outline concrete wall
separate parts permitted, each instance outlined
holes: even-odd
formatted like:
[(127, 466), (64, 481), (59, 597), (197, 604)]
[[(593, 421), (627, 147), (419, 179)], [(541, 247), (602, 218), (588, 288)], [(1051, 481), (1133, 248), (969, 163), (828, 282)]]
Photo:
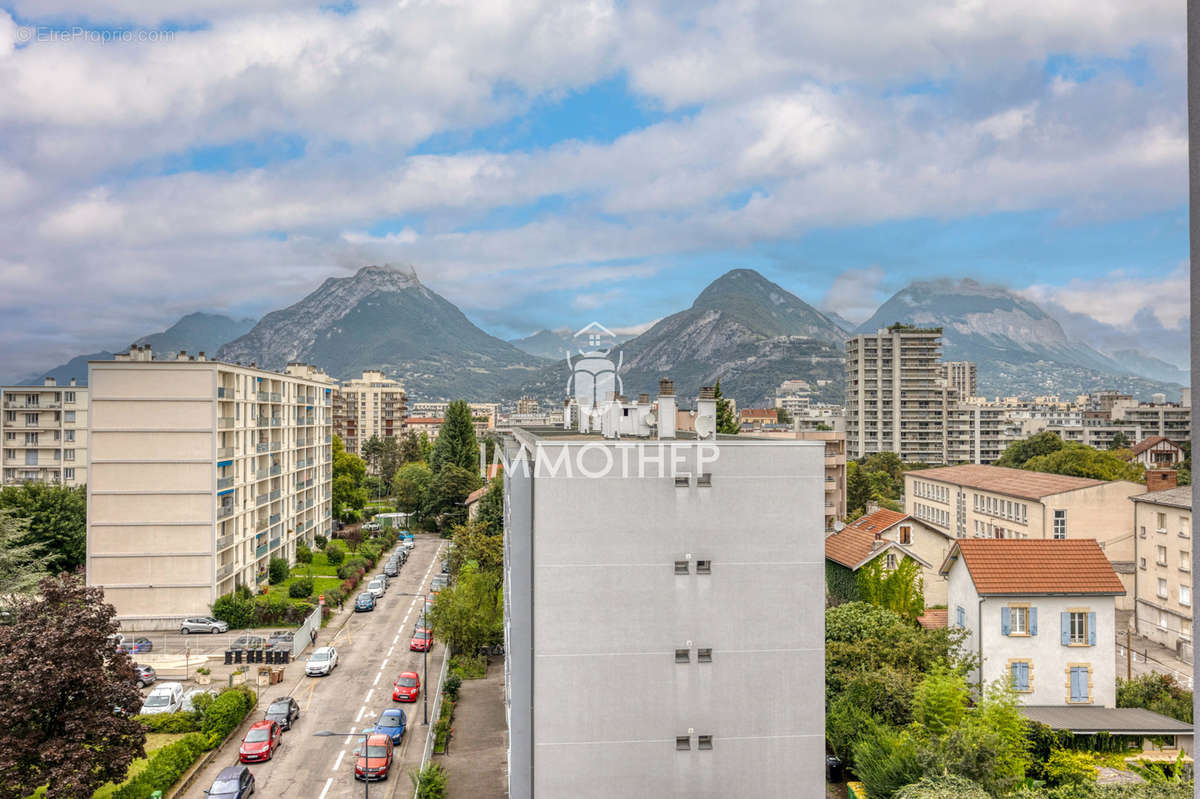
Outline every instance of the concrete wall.
[[(1181, 637), (1191, 642), (1194, 596), (1186, 606), (1180, 602), (1180, 587), (1192, 588), (1192, 539), (1191, 510), (1144, 501), (1129, 503), (1134, 506), (1134, 527), (1137, 550), (1136, 594), (1137, 604), (1137, 627), (1138, 633), (1175, 650)], [(1167, 580), (1167, 597), (1158, 596), (1158, 578)], [(1158, 546), (1166, 547), (1166, 564), (1158, 564)], [(1160, 529), (1159, 514), (1163, 514), (1165, 525)], [(1180, 556), (1186, 554), (1186, 562)]]

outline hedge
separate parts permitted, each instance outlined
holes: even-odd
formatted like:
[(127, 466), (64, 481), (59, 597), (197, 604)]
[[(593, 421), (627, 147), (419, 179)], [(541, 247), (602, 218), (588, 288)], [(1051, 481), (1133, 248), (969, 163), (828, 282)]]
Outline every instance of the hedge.
[(145, 768), (131, 780), (115, 790), (112, 795), (112, 799), (147, 799), (156, 791), (165, 791), (178, 780), (209, 747), (201, 735), (192, 733), (177, 741), (161, 748), (150, 758)]
[(201, 714), (197, 712), (180, 712), (134, 716), (136, 720), (145, 726), (148, 732), (173, 734), (197, 732), (201, 731)]
[(314, 582), (312, 578), (308, 577), (296, 579), (289, 585), (289, 597), (296, 599), (303, 599), (309, 597), (313, 594), (314, 586)]
[(213, 701), (203, 719), (200, 732), (207, 738), (209, 748), (214, 747), (239, 725), (255, 705), (256, 699), (252, 691), (244, 687), (238, 687), (225, 690)]

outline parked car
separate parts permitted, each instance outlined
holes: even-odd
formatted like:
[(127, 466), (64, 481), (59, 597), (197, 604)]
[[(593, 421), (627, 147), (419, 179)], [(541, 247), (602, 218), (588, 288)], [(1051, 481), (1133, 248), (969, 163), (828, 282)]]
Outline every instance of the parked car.
[(415, 672), (403, 672), (397, 678), (394, 683), (393, 700), (403, 702), (416, 702), (419, 697), (420, 691), (420, 676)]
[(382, 597), (385, 591), (385, 585), (382, 579), (377, 577), (370, 581), (367, 586), (367, 591), (373, 595), (377, 599)]
[(183, 701), (183, 688), (181, 683), (175, 682), (167, 682), (161, 684), (152, 690), (150, 694), (144, 699), (140, 713), (144, 715), (153, 715), (178, 712), (181, 708)]
[(277, 631), (270, 634), (267, 645), (267, 649), (292, 651), (295, 631)]
[(399, 563), (394, 560), (390, 560), (383, 566), (383, 574), (389, 577), (397, 577), (399, 573)]
[(335, 647), (328, 646), (315, 649), (306, 662), (305, 673), (309, 676), (328, 676), (338, 664), (338, 656)]
[(375, 607), (375, 595), (369, 591), (359, 593), (356, 599), (354, 608), (355, 612), (362, 612), (373, 611)]
[(188, 691), (184, 693), (180, 710), (186, 712), (191, 712), (195, 711), (195, 700), (202, 695), (207, 695), (213, 698), (217, 696), (216, 692), (210, 689), (201, 689), (197, 688)]
[(209, 799), (245, 799), (255, 792), (255, 778), (249, 769), (243, 765), (227, 766), (220, 771), (209, 789), (205, 792)]
[(116, 634), (113, 638), (114, 644), (118, 650), (131, 654), (149, 653), (153, 648), (153, 642), (147, 637), (127, 638), (122, 634)]
[(449, 584), (449, 576), (445, 574), (439, 574), (434, 576), (431, 585), (431, 592), (436, 593), (447, 587)]
[(270, 720), (264, 720), (255, 723), (251, 726), (243, 740), (239, 749), (239, 759), (241, 763), (268, 761), (272, 758), (275, 751), (281, 742), (281, 728), (277, 722)]
[(366, 780), (380, 780), (387, 779), (393, 759), (393, 746), (392, 739), (386, 734), (371, 734), (366, 737), (365, 745), (360, 744), (354, 753), (356, 757), (355, 770), (355, 778)]
[(431, 631), (424, 629), (419, 629), (415, 631), (410, 643), (410, 651), (420, 651), (422, 652), (431, 650), (433, 637)]
[(381, 733), (389, 736), (393, 744), (399, 745), (406, 731), (407, 719), (404, 710), (397, 708), (390, 708), (384, 710), (371, 729), (375, 732)]
[(362, 530), (365, 532), (378, 532), (382, 530), (382, 525), (378, 522), (370, 521), (362, 524)]
[(449, 560), (444, 558), (441, 562), (441, 570), (442, 574), (449, 574), (450, 571)]
[(230, 650), (261, 650), (266, 648), (266, 640), (264, 637), (255, 635), (244, 635), (237, 638), (229, 647)]
[(284, 731), (290, 730), (293, 723), (300, 716), (300, 708), (295, 699), (286, 696), (275, 699), (269, 706), (265, 715), (265, 719), (277, 722)]
[(180, 634), (201, 633), (207, 633), (211, 634), (227, 632), (229, 628), (228, 623), (211, 617), (188, 617), (181, 623)]
[(154, 683), (157, 679), (156, 673), (152, 666), (138, 664), (134, 663), (133, 667), (135, 674), (135, 682), (139, 688), (145, 687)]

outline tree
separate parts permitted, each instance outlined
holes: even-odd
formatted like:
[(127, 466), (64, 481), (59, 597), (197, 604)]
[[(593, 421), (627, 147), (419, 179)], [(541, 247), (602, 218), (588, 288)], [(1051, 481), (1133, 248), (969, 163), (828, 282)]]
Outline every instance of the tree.
[(356, 485), (353, 476), (349, 474), (341, 474), (332, 479), (332, 499), (334, 508), (338, 510), (340, 517), (342, 509), (349, 508), (355, 510), (359, 510), (363, 508), (368, 500), (367, 490)]
[(1132, 443), (1128, 437), (1122, 431), (1118, 431), (1113, 437), (1110, 442), (1108, 448), (1110, 450), (1129, 449), (1132, 445)]
[(891, 799), (899, 789), (919, 779), (923, 773), (915, 741), (906, 731), (900, 731), (872, 723), (865, 734), (853, 747), (854, 769), (869, 796), (880, 799)]
[(472, 567), (460, 569), (456, 583), (439, 592), (430, 615), (435, 633), (455, 652), (473, 654), (480, 646), (493, 644), (503, 637), (503, 610), (500, 595), (501, 575), (497, 572), (485, 572)]
[(356, 553), (364, 538), (361, 528), (356, 526), (346, 530), (343, 535), (343, 539), (352, 553)]
[(45, 553), (41, 544), (26, 543), (29, 520), (14, 518), (10, 510), (0, 509), (0, 601), (5, 601), (12, 595), (30, 593), (48, 573), (51, 557)]
[(740, 433), (740, 424), (733, 413), (730, 401), (722, 395), (719, 378), (714, 386), (714, 394), (717, 405), (717, 433), (735, 435)]
[(383, 441), (378, 435), (372, 435), (367, 441), (363, 442), (361, 449), (362, 458), (365, 462), (366, 468), (370, 473), (376, 475), (381, 474), (380, 469), (384, 446)]
[(1009, 445), (993, 465), (1014, 468), (1020, 468), (1030, 459), (1039, 456), (1048, 455), (1063, 448), (1065, 442), (1054, 432), (1042, 432), (1022, 441), (1018, 441)]
[(396, 438), (390, 436), (383, 439), (383, 443), (380, 455), (380, 462), (378, 474), (384, 479), (383, 485), (386, 490), (388, 480), (404, 462), (401, 458), (400, 445)]
[(919, 564), (905, 555), (896, 568), (889, 572), (884, 566), (882, 557), (877, 557), (858, 570), (857, 577), (858, 596), (864, 601), (888, 609), (913, 622), (924, 612), (923, 581)]
[(448, 462), (435, 473), (429, 485), (428, 494), (428, 512), (438, 520), (439, 529), (447, 530), (453, 525), (465, 521), (466, 515), (465, 501), (467, 496), (481, 485), (481, 479), (473, 472)]
[(42, 580), (36, 596), (19, 596), (9, 608), (15, 623), (0, 626), (0, 738), (0, 797), (20, 799), (46, 785), (45, 799), (87, 797), (107, 782), (122, 782), (133, 759), (144, 756), (145, 728), (132, 717), (142, 703), (128, 654), (117, 651), (109, 638), (118, 631), (115, 607), (104, 602), (102, 589), (86, 586), (78, 576), (61, 575)]
[(424, 462), (412, 462), (400, 467), (395, 473), (392, 483), (392, 493), (396, 499), (397, 506), (402, 512), (420, 515), (426, 503), (428, 488), (433, 479), (433, 472)]
[(456, 574), (467, 564), (473, 564), (479, 571), (499, 573), (503, 566), (503, 543), (500, 537), (489, 533), (485, 525), (477, 521), (456, 526), (452, 533), (453, 545), (448, 556), (450, 570), (452, 574)]
[(332, 542), (325, 549), (326, 560), (329, 565), (335, 568), (343, 563), (345, 558), (345, 554), (341, 547), (332, 544)]
[(270, 584), (277, 584), (287, 581), (289, 574), (289, 568), (288, 561), (281, 557), (273, 557), (269, 559), (268, 570), (268, 576)]
[(430, 458), (430, 466), (436, 474), (447, 466), (453, 465), (471, 472), (478, 471), (479, 449), (474, 427), (473, 417), (469, 406), (462, 400), (456, 400), (449, 403), (448, 407)]
[(10, 509), (16, 517), (29, 519), (26, 543), (41, 544), (49, 558), (48, 570), (52, 573), (74, 570), (83, 565), (86, 555), (86, 487), (68, 487), (37, 483), (28, 483), (21, 486), (10, 486), (0, 490), (0, 509)]
[(398, 456), (401, 465), (423, 460), (421, 444), (416, 434), (411, 431), (407, 431), (400, 440), (398, 444)]
[(1021, 468), (1026, 470), (1084, 477), (1108, 481), (1115, 480), (1126, 480), (1136, 482), (1144, 482), (1144, 468), (1140, 463), (1125, 461), (1112, 451), (1101, 451), (1076, 442), (1070, 442), (1055, 452), (1034, 457), (1025, 462)]
[(784, 425), (791, 425), (793, 420), (789, 411), (781, 406), (776, 409), (777, 413), (777, 423)]
[(852, 461), (847, 464), (847, 513), (854, 511), (865, 511), (866, 504), (872, 499), (872, 488), (869, 480), (859, 463)]
[(1127, 680), (1117, 679), (1117, 707), (1132, 707), (1143, 708), (1189, 723), (1193, 722), (1193, 693), (1184, 688), (1170, 675), (1152, 672)]
[(476, 520), (485, 526), (488, 534), (497, 536), (503, 533), (504, 518), (503, 495), (504, 491), (502, 474), (498, 473), (492, 480), (487, 491), (479, 501)]

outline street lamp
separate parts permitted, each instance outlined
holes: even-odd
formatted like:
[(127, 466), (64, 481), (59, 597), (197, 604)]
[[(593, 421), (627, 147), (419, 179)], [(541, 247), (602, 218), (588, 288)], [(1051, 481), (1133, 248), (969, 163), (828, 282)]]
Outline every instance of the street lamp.
[(363, 738), (362, 750), (365, 762), (363, 778), (364, 788), (364, 797), (369, 797), (369, 781), (366, 763), (369, 764), (369, 757), (367, 757), (367, 739), (371, 733), (365, 729), (361, 732), (337, 732), (329, 730), (321, 730), (313, 733), (314, 737), (330, 737), (351, 736)]

